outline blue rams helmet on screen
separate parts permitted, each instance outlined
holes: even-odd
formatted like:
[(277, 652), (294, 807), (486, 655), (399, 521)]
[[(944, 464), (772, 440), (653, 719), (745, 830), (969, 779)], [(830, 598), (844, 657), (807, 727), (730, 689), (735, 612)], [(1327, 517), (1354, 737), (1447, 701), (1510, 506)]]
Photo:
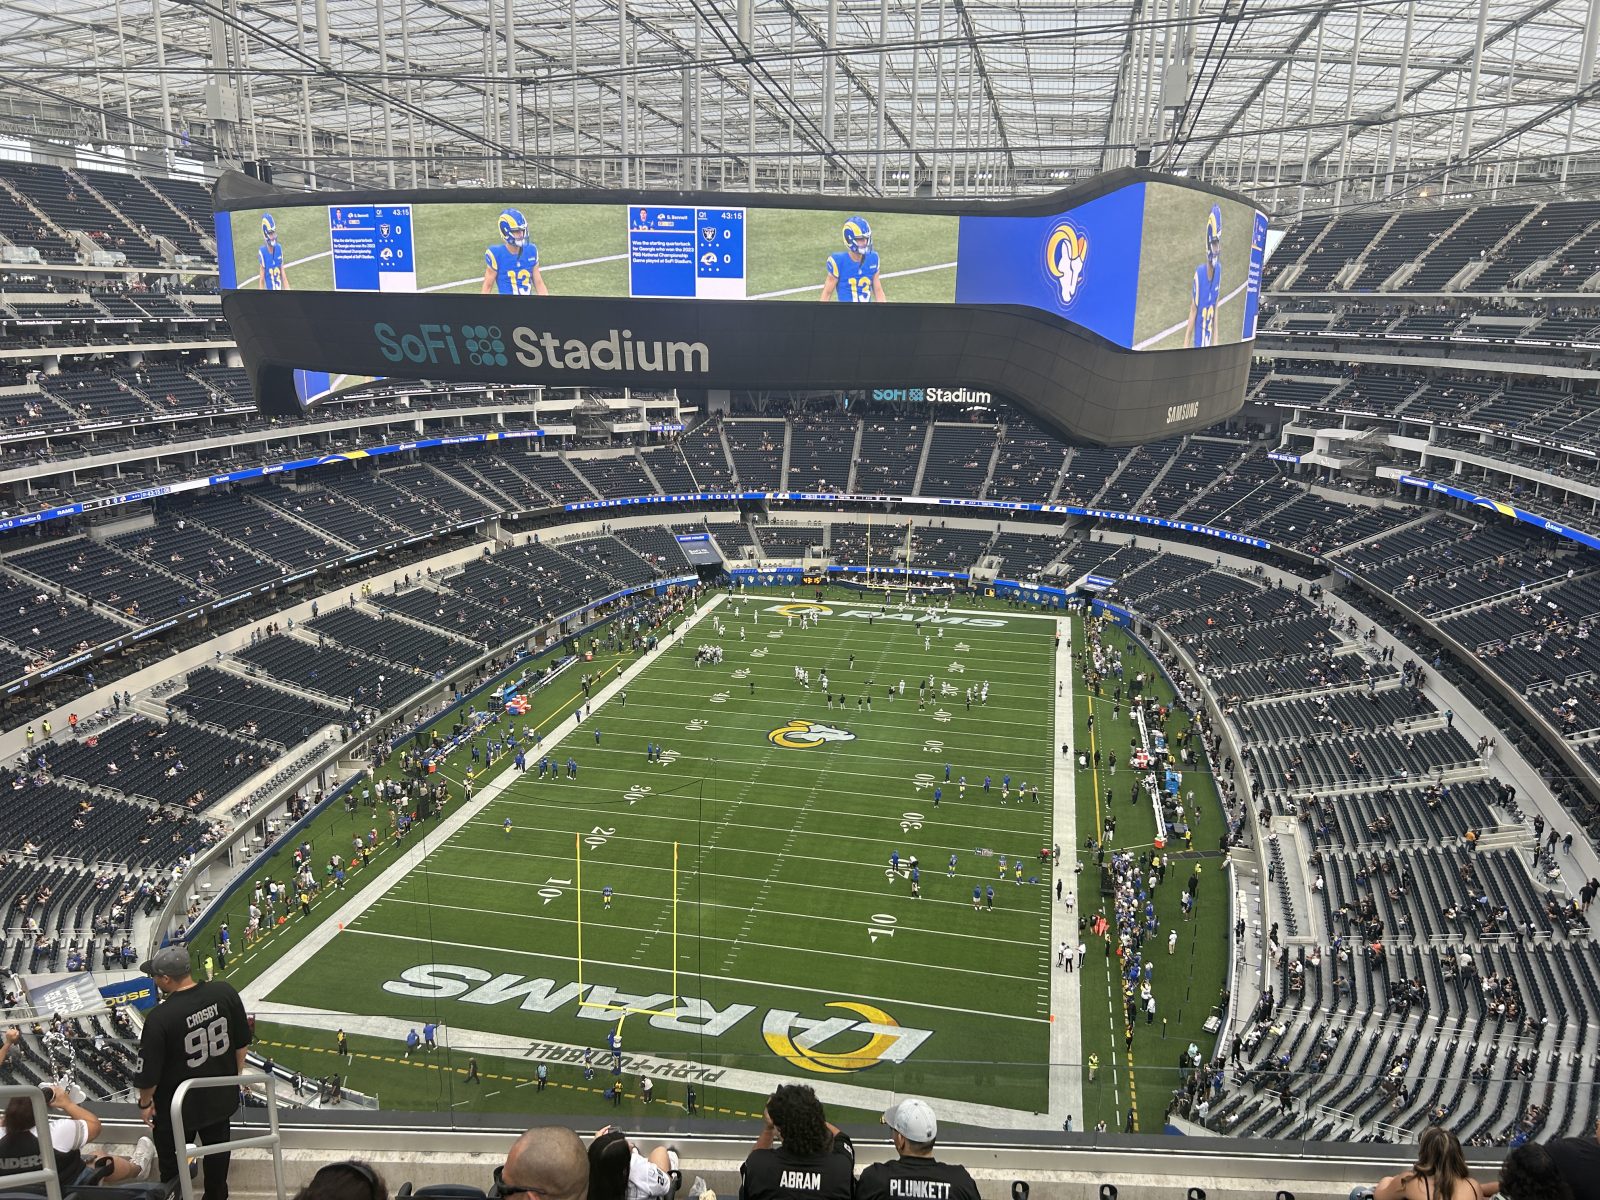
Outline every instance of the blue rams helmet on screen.
[(872, 233), (869, 223), (862, 216), (852, 216), (843, 225), (843, 238), (846, 249), (855, 254), (864, 254), (872, 248)]
[(528, 223), (525, 217), (519, 210), (508, 209), (501, 212), (498, 219), (499, 232), (503, 240), (511, 247), (519, 247), (526, 242), (528, 231)]
[(262, 215), (261, 226), (263, 240), (270, 244), (276, 240), (276, 228), (275, 221), (272, 215), (270, 213)]
[(1219, 204), (1211, 207), (1206, 226), (1206, 235), (1207, 257), (1213, 264), (1217, 263), (1220, 257), (1220, 245), (1222, 230), (1222, 216)]

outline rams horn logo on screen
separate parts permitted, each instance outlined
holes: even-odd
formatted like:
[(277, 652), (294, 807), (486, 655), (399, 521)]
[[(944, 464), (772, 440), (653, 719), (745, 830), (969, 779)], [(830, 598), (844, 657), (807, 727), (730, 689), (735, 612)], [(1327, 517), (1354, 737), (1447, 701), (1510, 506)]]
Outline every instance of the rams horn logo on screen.
[[(770, 1010), (763, 1019), (763, 1037), (770, 1050), (793, 1066), (821, 1074), (851, 1073), (875, 1066), (882, 1062), (902, 1062), (931, 1035), (931, 1031), (903, 1027), (886, 1012), (870, 1004), (851, 1001), (835, 1001), (826, 1006), (832, 1009), (841, 1009), (859, 1015), (863, 1020), (835, 1017), (820, 1020), (802, 1017), (792, 1011)], [(863, 1035), (868, 1039), (854, 1050), (827, 1052), (821, 1048), (836, 1037), (849, 1033)], [(792, 1029), (800, 1030), (797, 1036), (789, 1036)]]
[(1081, 233), (1068, 221), (1056, 223), (1049, 236), (1045, 250), (1045, 266), (1060, 288), (1060, 301), (1063, 307), (1069, 306), (1074, 302), (1083, 279), (1088, 247), (1086, 235)]
[(776, 746), (793, 749), (812, 749), (829, 742), (841, 742), (855, 740), (855, 734), (841, 728), (805, 719), (794, 719), (785, 725), (768, 733), (768, 740)]
[(796, 601), (768, 606), (764, 611), (786, 616), (798, 616), (810, 613), (817, 613), (823, 615), (831, 615), (833, 610), (830, 606), (816, 602)]

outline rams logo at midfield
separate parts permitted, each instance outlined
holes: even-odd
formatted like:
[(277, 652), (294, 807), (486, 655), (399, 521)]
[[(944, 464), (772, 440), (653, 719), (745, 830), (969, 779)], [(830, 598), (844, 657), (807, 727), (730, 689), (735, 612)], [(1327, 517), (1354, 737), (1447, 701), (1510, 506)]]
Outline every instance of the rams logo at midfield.
[(776, 746), (792, 749), (812, 749), (829, 742), (841, 742), (855, 740), (856, 735), (844, 729), (806, 719), (794, 719), (785, 725), (768, 733), (768, 740)]
[(1045, 267), (1059, 288), (1061, 306), (1066, 307), (1073, 303), (1083, 280), (1088, 248), (1087, 237), (1080, 233), (1070, 222), (1060, 222), (1051, 231), (1045, 247)]
[(800, 616), (813, 613), (821, 615), (832, 615), (833, 609), (827, 605), (815, 602), (801, 601), (795, 601), (771, 605), (762, 610), (785, 616)]
[[(933, 1032), (901, 1026), (890, 1014), (875, 1006), (861, 1002), (832, 1001), (825, 1007), (847, 1011), (863, 1019), (858, 1020), (842, 1017), (806, 1018), (793, 1011), (770, 1010), (763, 1020), (763, 1038), (771, 1051), (794, 1067), (821, 1074), (853, 1073), (887, 1062), (904, 1062)], [(864, 1039), (858, 1046), (843, 1050), (824, 1049), (837, 1037), (845, 1035)]]

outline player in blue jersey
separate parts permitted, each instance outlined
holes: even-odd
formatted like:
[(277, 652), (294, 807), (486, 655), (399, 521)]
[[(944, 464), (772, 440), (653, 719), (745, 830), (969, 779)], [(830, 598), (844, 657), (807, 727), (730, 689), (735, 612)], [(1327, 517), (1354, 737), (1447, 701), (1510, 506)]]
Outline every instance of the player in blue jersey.
[(500, 212), (498, 223), (501, 243), (488, 246), (485, 252), (486, 267), (481, 288), (483, 294), (522, 295), (549, 295), (539, 267), (538, 247), (528, 239), (528, 223), (523, 214), (514, 208)]
[(1185, 338), (1187, 344), (1194, 347), (1204, 347), (1216, 344), (1218, 315), (1221, 299), (1221, 271), (1220, 266), (1221, 214), (1219, 206), (1213, 205), (1208, 216), (1205, 233), (1206, 245), (1206, 259), (1195, 270), (1192, 285), (1190, 310)]
[(884, 303), (885, 297), (880, 275), (879, 253), (872, 248), (872, 233), (869, 223), (861, 216), (852, 216), (843, 225), (844, 250), (832, 253), (826, 263), (826, 273), (819, 300), (859, 303), (872, 302)]
[(263, 214), (261, 224), (263, 243), (258, 249), (259, 268), (258, 284), (264, 290), (289, 290), (284, 260), (284, 251), (277, 238), (275, 221), (271, 214)]

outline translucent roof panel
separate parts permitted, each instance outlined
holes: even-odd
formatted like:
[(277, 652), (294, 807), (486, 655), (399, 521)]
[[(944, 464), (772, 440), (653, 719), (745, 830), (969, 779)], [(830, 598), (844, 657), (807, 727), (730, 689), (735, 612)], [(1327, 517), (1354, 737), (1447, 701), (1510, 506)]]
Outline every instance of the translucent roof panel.
[(695, 0), (201, 0), (153, 5), (151, 0), (10, 0), (0, 8), (0, 153), (101, 155), (203, 171), (249, 159), (269, 159), (280, 182), (340, 185), (487, 183), (827, 190), (872, 194), (1005, 195), (1060, 186), (1113, 167), (1141, 162), (1256, 191), (1268, 207), (1361, 202), (1450, 190), (1590, 184), (1595, 174), (1600, 129), (1590, 0), (1409, 0), (1304, 4), (1286, 0), (752, 0), (712, 5)]

